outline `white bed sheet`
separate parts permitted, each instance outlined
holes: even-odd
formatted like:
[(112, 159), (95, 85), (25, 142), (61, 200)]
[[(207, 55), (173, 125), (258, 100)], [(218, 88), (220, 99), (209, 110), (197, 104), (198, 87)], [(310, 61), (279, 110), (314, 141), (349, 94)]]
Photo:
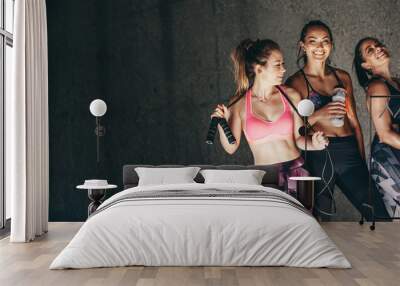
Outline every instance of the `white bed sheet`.
[(136, 265), (155, 266), (278, 266), (350, 268), (350, 264), (343, 254), (331, 240), (313, 217), (288, 204), (251, 198), (180, 198), (169, 198), (126, 201), (111, 205), (116, 199), (134, 192), (173, 190), (203, 190), (209, 188), (220, 190), (261, 190), (281, 196), (294, 202), (298, 201), (278, 190), (261, 186), (232, 184), (193, 184), (134, 187), (119, 193), (105, 201), (99, 208), (103, 210), (86, 221), (72, 240), (50, 265), (50, 269), (106, 267)]

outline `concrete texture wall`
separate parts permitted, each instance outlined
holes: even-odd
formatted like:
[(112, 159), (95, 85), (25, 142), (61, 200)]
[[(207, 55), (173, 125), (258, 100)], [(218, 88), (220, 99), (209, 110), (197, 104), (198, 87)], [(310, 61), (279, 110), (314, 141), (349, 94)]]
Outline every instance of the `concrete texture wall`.
[[(229, 53), (243, 38), (271, 38), (280, 44), (284, 52), (288, 76), (297, 70), (296, 63), (297, 43), (302, 26), (311, 19), (321, 19), (332, 28), (336, 47), (332, 56), (333, 64), (350, 72), (355, 44), (360, 38), (368, 35), (383, 39), (395, 56), (400, 46), (398, 30), (400, 26), (400, 1), (389, 0), (377, 1), (328, 1), (306, 0), (302, 1), (242, 0), (229, 1), (217, 0), (150, 0), (146, 1), (118, 0), (53, 1), (47, 0), (49, 52), (50, 161), (50, 219), (54, 221), (64, 220), (69, 221), (86, 219), (87, 194), (73, 189), (86, 178), (102, 177), (121, 186), (122, 164), (188, 164), (193, 163), (218, 164), (225, 163), (252, 164), (252, 157), (245, 140), (238, 152), (232, 156), (227, 155), (218, 144), (210, 147), (204, 143), (210, 112), (215, 104), (226, 101), (234, 90)], [(88, 109), (90, 101), (99, 97), (107, 102), (108, 110), (103, 120), (108, 132), (102, 140), (102, 162), (96, 165), (96, 149), (94, 132), (95, 122)], [(358, 113), (364, 132), (367, 150), (369, 149), (368, 116), (366, 110), (364, 96), (352, 73)], [(338, 191), (339, 213), (338, 219), (354, 219), (359, 217)], [(399, 56), (393, 65), (394, 71), (399, 72)]]

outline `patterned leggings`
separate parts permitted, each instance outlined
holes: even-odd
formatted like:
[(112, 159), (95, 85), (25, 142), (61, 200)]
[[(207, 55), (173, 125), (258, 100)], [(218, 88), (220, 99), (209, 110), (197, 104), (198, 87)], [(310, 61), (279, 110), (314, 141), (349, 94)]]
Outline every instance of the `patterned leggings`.
[(372, 143), (371, 152), (371, 175), (376, 184), (383, 196), (383, 201), (390, 216), (395, 217), (400, 217), (400, 150), (393, 148), (385, 143), (380, 143), (376, 135)]

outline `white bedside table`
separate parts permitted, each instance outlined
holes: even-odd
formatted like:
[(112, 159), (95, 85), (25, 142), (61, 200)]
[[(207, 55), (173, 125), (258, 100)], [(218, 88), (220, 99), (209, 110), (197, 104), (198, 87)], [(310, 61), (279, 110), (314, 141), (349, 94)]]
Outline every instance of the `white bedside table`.
[(289, 177), (289, 180), (293, 180), (296, 181), (297, 198), (305, 207), (307, 209), (311, 212), (313, 212), (315, 197), (315, 181), (318, 181), (322, 179), (319, 177), (309, 177), (305, 176), (303, 177)]
[(88, 217), (98, 208), (103, 201), (104, 198), (107, 190), (117, 188), (117, 185), (109, 184), (108, 184), (107, 180), (85, 180), (85, 184), (76, 186), (77, 189), (86, 189), (88, 192), (88, 196), (91, 202), (88, 207)]

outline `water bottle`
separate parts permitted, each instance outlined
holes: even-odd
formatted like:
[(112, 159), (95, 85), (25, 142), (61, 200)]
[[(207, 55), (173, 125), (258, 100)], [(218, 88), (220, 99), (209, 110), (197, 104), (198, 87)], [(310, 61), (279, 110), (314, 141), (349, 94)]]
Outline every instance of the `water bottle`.
[[(345, 103), (346, 99), (346, 93), (345, 89), (341, 88), (335, 88), (333, 92), (332, 101), (333, 102), (340, 102)], [(338, 127), (342, 127), (344, 124), (344, 115), (340, 115), (342, 116), (337, 116), (330, 119), (333, 126)]]

